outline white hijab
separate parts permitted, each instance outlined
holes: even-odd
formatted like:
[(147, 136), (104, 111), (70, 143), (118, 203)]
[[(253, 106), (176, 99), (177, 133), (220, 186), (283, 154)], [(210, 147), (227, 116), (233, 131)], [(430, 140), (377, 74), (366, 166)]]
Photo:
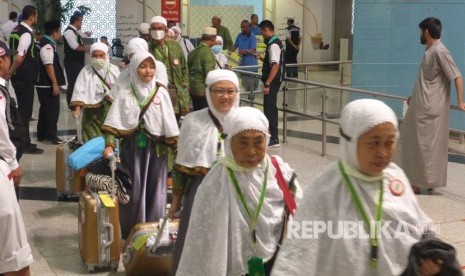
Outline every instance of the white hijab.
[[(103, 85), (101, 80), (94, 72), (92, 64), (87, 64), (80, 72), (77, 78), (70, 105), (73, 106), (83, 104), (85, 108), (86, 106), (100, 104), (104, 99), (107, 94), (110, 94), (110, 89)], [(108, 51), (108, 47), (105, 43), (97, 42), (90, 46), (90, 56), (96, 49), (105, 53), (105, 64), (102, 69), (96, 70), (105, 81), (112, 88), (120, 73), (119, 68), (109, 62)]]
[[(248, 129), (261, 130), (265, 136), (268, 131), (268, 122), (265, 116), (259, 110), (249, 107), (239, 107), (226, 117), (224, 127), (228, 137), (225, 144), (226, 156), (209, 171), (197, 191), (193, 206), (183, 251), (176, 275), (192, 275), (193, 271), (198, 275), (241, 275), (247, 272), (247, 261), (253, 256), (261, 257), (265, 262), (272, 257), (278, 245), (278, 241), (282, 233), (284, 208), (283, 195), (274, 176), (276, 172), (267, 155), (257, 167), (250, 169), (246, 169), (237, 165), (231, 153), (230, 142), (234, 135)], [(252, 249), (252, 235), (249, 218), (237, 195), (226, 168), (232, 169), (249, 208), (253, 210), (257, 207), (265, 177), (267, 181), (266, 195), (257, 222), (256, 232), (257, 242), (257, 252)], [(291, 178), (293, 170), (277, 156), (277, 160), (287, 182)], [(295, 181), (298, 197), (301, 197), (300, 186)], [(268, 175), (264, 174), (268, 162)]]
[[(152, 59), (155, 63), (155, 59), (149, 52), (138, 52), (131, 58), (128, 81), (118, 86), (115, 92), (118, 96), (110, 109), (103, 127), (124, 131), (135, 131), (139, 125), (139, 116), (141, 109), (138, 104), (143, 102), (149, 97), (151, 92), (156, 88), (156, 80), (154, 76), (151, 81), (147, 83), (139, 79), (137, 72), (139, 66), (145, 59)], [(169, 95), (165, 88), (159, 87), (157, 93), (153, 99), (143, 117), (144, 127), (149, 133), (155, 136), (160, 136), (173, 137), (179, 135), (179, 130)]]
[(360, 99), (348, 103), (343, 109), (341, 115), (341, 120), (340, 133), (341, 131), (340, 148), (341, 160), (354, 169), (358, 170), (359, 168), (357, 154), (357, 145), (359, 137), (371, 129), (380, 124), (388, 122), (393, 124), (397, 131), (398, 125), (398, 121), (395, 114), (391, 108), (381, 101), (372, 99)]
[[(376, 271), (370, 265), (370, 240), (362, 236), (368, 234), (358, 211), (336, 163), (331, 165), (312, 183), (306, 188), (304, 196), (294, 217), (295, 229), (307, 222), (325, 222), (328, 230), (316, 236), (310, 231), (294, 231), (284, 243), (274, 266), (272, 275), (376, 275), (380, 276), (399, 275), (405, 270), (412, 245), (419, 241), (425, 230), (431, 229), (432, 221), (420, 208), (407, 178), (402, 170), (392, 162), (383, 171), (382, 176), (367, 176), (358, 171), (357, 144), (359, 137), (377, 125), (388, 122), (393, 124), (397, 130), (397, 119), (393, 111), (381, 101), (369, 99), (362, 99), (351, 102), (344, 107), (341, 116), (341, 159), (350, 180), (369, 221), (375, 221), (374, 211), (378, 203), (380, 190), (383, 190), (382, 213), (382, 233), (378, 238), (378, 258)], [(361, 222), (355, 233), (363, 234), (350, 238), (344, 235), (344, 230), (351, 231), (340, 223)], [(329, 232), (336, 236), (342, 234), (339, 238), (331, 237)], [(395, 231), (402, 226), (402, 231)]]
[[(190, 113), (184, 118), (181, 128), (178, 146), (178, 151), (176, 159), (176, 164), (191, 168), (197, 167), (210, 168), (217, 159), (218, 130), (212, 120), (208, 113), (208, 108)], [(218, 119), (221, 125), (223, 125), (224, 119), (230, 112), (239, 106), (240, 99), (239, 88), (239, 81), (237, 76), (234, 72), (227, 70), (213, 70), (208, 73), (206, 80), (207, 87), (206, 92), (207, 103), (214, 116)], [(228, 113), (223, 113), (216, 110), (212, 102), (211, 97), (210, 87), (217, 82), (223, 80), (231, 81), (236, 86), (237, 92), (232, 107)], [(223, 144), (220, 157), (224, 156)]]
[[(148, 52), (149, 48), (147, 43), (143, 38), (137, 37), (130, 40), (127, 44), (126, 50), (129, 57), (139, 52)], [(162, 62), (155, 60), (156, 67), (156, 71), (155, 78), (157, 82), (166, 87), (168, 86), (168, 80), (167, 71), (165, 66)], [(128, 82), (130, 77), (129, 74), (129, 66), (128, 66), (121, 72), (120, 77), (116, 81), (115, 86), (117, 87), (123, 85), (123, 86)], [(113, 101), (117, 96), (116, 91), (121, 88), (111, 89), (109, 96)]]

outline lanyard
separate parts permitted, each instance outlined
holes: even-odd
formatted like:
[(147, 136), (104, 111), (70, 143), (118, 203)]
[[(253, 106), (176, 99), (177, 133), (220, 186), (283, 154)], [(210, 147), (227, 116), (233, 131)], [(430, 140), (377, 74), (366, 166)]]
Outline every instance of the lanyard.
[(136, 94), (132, 82), (131, 85), (131, 91), (138, 105), (140, 110), (142, 110), (153, 97), (152, 97), (155, 92), (156, 92), (157, 88), (157, 86), (155, 86), (153, 90), (150, 93), (146, 99), (141, 103), (138, 98)]
[(378, 248), (378, 225), (381, 221), (382, 213), (383, 191), (382, 180), (381, 182), (377, 205), (375, 211), (374, 235), (372, 231), (370, 220), (369, 221), (368, 216), (363, 207), (360, 199), (356, 192), (354, 187), (347, 174), (341, 161), (339, 161), (338, 164), (340, 172), (343, 178), (345, 183), (351, 194), (354, 203), (368, 230), (369, 230), (370, 238), (371, 249), (370, 254), (370, 259), (372, 268), (377, 268)]
[(230, 177), (234, 185), (237, 194), (250, 220), (252, 230), (253, 248), (256, 253), (256, 226), (257, 220), (261, 210), (266, 192), (267, 182), (268, 171), (269, 165), (268, 160), (266, 161), (265, 178), (263, 183), (262, 188), (259, 200), (258, 205), (253, 216), (246, 203), (233, 171), (229, 168), (227, 168)]
[(275, 40), (279, 38), (278, 37), (277, 35), (273, 35), (268, 42), (268, 46), (269, 45)]
[(154, 49), (155, 47), (156, 56), (159, 56), (162, 61), (163, 59), (163, 63), (164, 63), (166, 67), (166, 59), (167, 59), (169, 55), (168, 50), (168, 46), (166, 45), (164, 45), (165, 51), (165, 55), (162, 50), (161, 53), (159, 49), (159, 48), (155, 46)]
[(45, 37), (54, 47), (54, 49), (57, 44), (57, 42), (51, 37), (47, 35), (44, 35), (44, 39)]
[[(105, 94), (106, 94), (106, 86), (110, 86), (106, 84), (106, 80), (109, 74), (110, 70), (110, 66), (108, 63), (107, 71), (105, 76), (102, 81), (102, 79), (100, 79), (100, 80), (102, 88)], [(131, 83), (131, 87), (132, 89), (132, 85)], [(133, 92), (134, 94), (134, 91)]]

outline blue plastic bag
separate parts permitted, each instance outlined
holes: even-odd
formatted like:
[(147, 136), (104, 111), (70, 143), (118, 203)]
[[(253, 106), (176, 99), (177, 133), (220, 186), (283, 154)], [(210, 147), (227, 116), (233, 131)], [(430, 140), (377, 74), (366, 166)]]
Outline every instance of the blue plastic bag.
[(90, 140), (80, 147), (78, 149), (68, 156), (68, 164), (72, 169), (77, 170), (81, 169), (89, 164), (93, 161), (101, 157), (105, 148), (105, 139), (101, 136), (99, 136)]

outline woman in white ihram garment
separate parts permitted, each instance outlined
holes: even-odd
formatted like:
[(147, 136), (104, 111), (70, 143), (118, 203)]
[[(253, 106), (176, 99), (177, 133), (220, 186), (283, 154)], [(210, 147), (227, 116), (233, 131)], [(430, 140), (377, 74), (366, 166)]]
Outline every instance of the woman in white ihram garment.
[[(262, 112), (252, 107), (238, 107), (225, 118), (224, 131), (227, 135), (224, 146), (225, 156), (210, 169), (197, 190), (182, 254), (176, 275), (265, 275), (269, 275), (287, 221), (286, 210), (295, 210), (295, 200), (301, 198), (302, 193), (299, 185), (295, 179), (294, 171), (278, 156), (269, 157), (266, 153), (269, 138), (268, 129), (268, 121)], [(282, 181), (277, 180), (277, 168), (279, 168)]]
[(108, 46), (100, 42), (96, 42), (90, 46), (91, 64), (87, 65), (82, 69), (77, 77), (72, 98), (69, 105), (70, 109), (74, 110), (73, 116), (77, 118), (81, 117), (81, 113), (84, 112), (82, 116), (82, 138), (84, 143), (93, 138), (103, 135), (100, 128), (105, 118), (112, 100), (107, 96), (120, 73), (119, 68), (109, 62), (109, 58), (107, 54), (108, 50)]
[[(147, 41), (139, 37), (137, 37), (130, 40), (127, 44), (126, 49), (129, 62), (131, 58), (135, 53), (140, 52), (148, 52), (148, 46)], [(118, 78), (115, 83), (114, 88), (110, 91), (109, 96), (111, 100), (114, 100), (116, 96), (116, 92), (123, 87), (130, 82), (130, 76), (128, 62), (122, 70)], [(156, 60), (155, 63), (156, 69), (155, 78), (158, 83), (166, 88), (168, 84), (168, 80), (167, 71), (165, 65), (161, 62)]]
[[(402, 170), (391, 161), (395, 152), (398, 135), (398, 124), (396, 115), (387, 105), (380, 101), (371, 99), (362, 99), (351, 102), (344, 107), (341, 117), (341, 159), (329, 167), (310, 185), (306, 188), (294, 220), (288, 228), (287, 237), (278, 255), (272, 275), (380, 275), (400, 275), (407, 269), (409, 253), (413, 245), (420, 241), (423, 235), (432, 231), (432, 221), (420, 208), (407, 178)], [(422, 259), (419, 265), (423, 275), (434, 275), (440, 270), (441, 260)]]
[(132, 190), (129, 194), (131, 199), (129, 203), (120, 207), (120, 220), (123, 239), (127, 238), (132, 227), (138, 223), (157, 221), (165, 216), (166, 211), (167, 191), (166, 183), (168, 162), (167, 153), (169, 148), (176, 149), (179, 130), (167, 89), (158, 85), (155, 79), (156, 69), (154, 56), (147, 52), (138, 52), (132, 56), (130, 64), (130, 81), (116, 91), (117, 97), (111, 106), (102, 128), (106, 134), (106, 148), (103, 156), (107, 158), (113, 153), (115, 146), (115, 137), (122, 138), (121, 147), (121, 162), (128, 168), (133, 184)]
[(224, 118), (233, 110), (239, 106), (240, 97), (239, 93), (239, 81), (235, 73), (231, 71), (218, 69), (208, 72), (206, 79), (206, 95), (208, 107), (201, 110), (189, 113), (185, 118), (181, 126), (178, 145), (178, 150), (173, 173), (173, 201), (169, 212), (170, 218), (175, 218), (178, 211), (182, 208), (181, 220), (176, 242), (173, 263), (174, 272), (179, 262), (183, 246), (186, 232), (187, 232), (190, 215), (196, 191), (208, 171), (214, 163), (224, 156), (223, 137), (223, 130)]

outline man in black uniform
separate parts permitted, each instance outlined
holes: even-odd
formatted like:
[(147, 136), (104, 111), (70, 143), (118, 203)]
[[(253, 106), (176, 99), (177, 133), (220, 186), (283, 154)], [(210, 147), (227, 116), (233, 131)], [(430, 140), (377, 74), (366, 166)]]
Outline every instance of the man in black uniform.
[(264, 113), (269, 122), (269, 130), (271, 137), (268, 146), (272, 148), (279, 148), (278, 127), (277, 95), (284, 77), (284, 71), (282, 67), (284, 66), (284, 52), (282, 43), (279, 38), (274, 32), (274, 26), (272, 22), (268, 20), (264, 20), (259, 25), (264, 41), (266, 45), (265, 56), (264, 58), (257, 54), (257, 58), (263, 61), (262, 74), (261, 79), (264, 85), (262, 91), (264, 98)]
[[(301, 29), (294, 25), (294, 18), (288, 18), (287, 23), (288, 27), (286, 28), (287, 32), (286, 37), (286, 43), (285, 60), (287, 64), (297, 63), (297, 57), (300, 47), (302, 38)], [(298, 67), (286, 67), (286, 76), (296, 78), (298, 77)]]
[(39, 77), (36, 87), (40, 104), (39, 115), (37, 129), (37, 137), (40, 142), (46, 139), (53, 144), (58, 144), (63, 141), (57, 137), (57, 124), (59, 116), (60, 106), (60, 97), (59, 99), (60, 86), (65, 85), (65, 78), (56, 49), (57, 42), (61, 37), (61, 30), (60, 21), (56, 20), (44, 23), (45, 34), (39, 43), (41, 63)]
[(81, 70), (85, 64), (85, 52), (88, 51), (89, 47), (83, 44), (82, 38), (87, 36), (87, 34), (82, 33), (81, 29), (82, 25), (83, 18), (83, 14), (79, 11), (75, 11), (70, 19), (70, 23), (63, 33), (64, 39), (63, 38), (64, 45), (64, 65), (68, 84), (67, 87), (67, 102), (69, 106), (71, 100), (76, 80)]
[(9, 71), (17, 99), (19, 113), (25, 129), (26, 143), (24, 151), (25, 154), (40, 154), (44, 151), (36, 147), (36, 145), (31, 143), (29, 128), (29, 122), (32, 115), (34, 98), (34, 86), (38, 76), (39, 70), (39, 55), (38, 50), (34, 42), (34, 37), (32, 27), (37, 23), (38, 13), (36, 8), (30, 5), (26, 5), (22, 11), (22, 22), (12, 30), (9, 39), (10, 48), (18, 51), (18, 55), (16, 56), (12, 65)]

